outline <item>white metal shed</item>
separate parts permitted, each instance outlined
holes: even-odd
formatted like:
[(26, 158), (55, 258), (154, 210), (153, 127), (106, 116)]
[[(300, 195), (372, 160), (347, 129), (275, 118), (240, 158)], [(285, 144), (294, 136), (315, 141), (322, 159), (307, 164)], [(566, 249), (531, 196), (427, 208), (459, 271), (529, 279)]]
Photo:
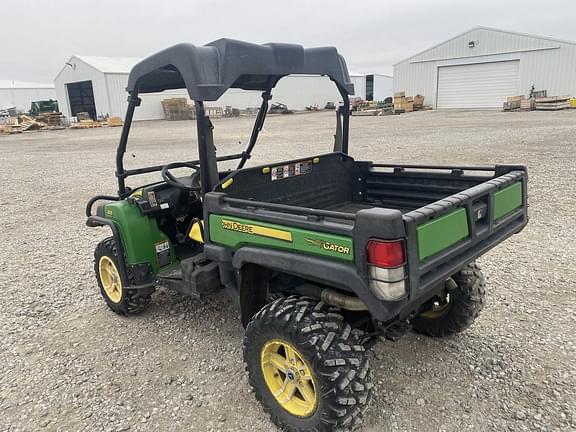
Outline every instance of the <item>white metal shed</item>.
[[(126, 87), (130, 70), (140, 59), (136, 58), (120, 58), (81, 56), (72, 56), (55, 79), (56, 92), (60, 103), (60, 110), (67, 116), (73, 116), (80, 112), (88, 112), (94, 118), (100, 115), (106, 115), (123, 117), (126, 111), (127, 101)], [(136, 112), (135, 119), (139, 120), (164, 118), (160, 101), (170, 96), (165, 94), (159, 95), (151, 94), (142, 96), (142, 105)], [(185, 91), (180, 91), (180, 95), (186, 96)]]
[(483, 27), (477, 27), (400, 62), (394, 65), (394, 92), (404, 91), (408, 95), (421, 94), (425, 96), (425, 104), (430, 104), (437, 108), (485, 109), (501, 108), (507, 97), (517, 95), (528, 95), (532, 85), (538, 90), (547, 90), (549, 95), (576, 95), (576, 43), (567, 41)]
[(350, 72), (351, 81), (354, 85), (354, 91), (355, 89), (354, 95), (351, 95), (351, 97), (359, 97), (365, 100), (366, 98), (366, 75), (364, 74), (354, 72)]
[(392, 97), (393, 93), (393, 78), (387, 75), (375, 73), (365, 74), (351, 72), (350, 77), (355, 87), (355, 94), (351, 97), (360, 97), (365, 100), (382, 101), (388, 97)]
[(6, 80), (0, 80), (0, 109), (15, 108), (19, 111), (28, 112), (31, 108), (31, 103), (36, 101), (56, 99), (56, 92), (53, 84), (49, 84)]

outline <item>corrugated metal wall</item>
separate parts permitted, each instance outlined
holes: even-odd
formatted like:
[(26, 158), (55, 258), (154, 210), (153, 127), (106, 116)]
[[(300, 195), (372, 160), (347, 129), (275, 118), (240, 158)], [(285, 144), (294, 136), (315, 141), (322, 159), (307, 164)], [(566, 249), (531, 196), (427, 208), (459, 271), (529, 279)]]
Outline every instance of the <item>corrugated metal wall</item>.
[[(427, 51), (412, 57), (394, 66), (394, 92), (405, 91), (407, 95), (421, 94), (425, 96), (425, 104), (436, 106), (438, 68), (442, 66), (513, 60), (519, 60), (518, 90), (520, 94), (527, 94), (533, 84), (537, 89), (546, 89), (550, 95), (576, 95), (576, 44), (567, 43), (487, 29), (475, 29)], [(474, 48), (469, 48), (469, 42), (474, 42)]]
[[(278, 102), (286, 104), (290, 109), (299, 110), (304, 110), (306, 106), (317, 105), (322, 109), (328, 101), (336, 103), (341, 99), (334, 83), (327, 77), (309, 76), (289, 76), (280, 80), (273, 92), (272, 102)], [(162, 109), (161, 100), (172, 97), (188, 97), (186, 90), (176, 90), (153, 94), (141, 95), (142, 103), (135, 113), (135, 120), (142, 120), (163, 119), (164, 115)], [(124, 117), (127, 105), (127, 97), (126, 90), (128, 74), (106, 74), (106, 78), (110, 108), (109, 115)], [(230, 106), (241, 109), (259, 107), (261, 102), (260, 91), (246, 91), (238, 89), (229, 89), (217, 102), (207, 102), (206, 105), (221, 107)]]
[(393, 78), (385, 75), (374, 74), (374, 82), (373, 101), (382, 101), (389, 97), (393, 97)]
[(354, 85), (355, 89), (355, 93), (350, 97), (359, 97), (363, 99), (366, 99), (366, 76), (364, 75), (352, 75), (354, 76), (350, 76), (351, 80)]
[[(107, 113), (112, 116), (124, 117), (127, 109), (127, 94), (126, 89), (128, 81), (128, 74), (105, 74), (107, 92), (107, 96), (109, 100), (110, 111)], [(161, 93), (145, 94), (140, 95), (142, 102), (140, 106), (136, 110), (134, 116), (134, 120), (149, 120), (164, 119), (164, 115), (161, 103), (162, 100), (173, 97), (188, 97), (186, 90), (175, 90)]]
[(53, 99), (57, 99), (56, 90), (48, 88), (0, 88), (0, 109), (4, 109), (14, 107), (18, 110), (26, 112), (30, 110), (32, 101), (36, 101)]
[(286, 104), (290, 109), (303, 110), (306, 106), (317, 105), (323, 109), (327, 102), (332, 102), (336, 104), (342, 99), (334, 83), (328, 77), (314, 76), (305, 76), (291, 75), (280, 80), (273, 92), (273, 102), (280, 102)]

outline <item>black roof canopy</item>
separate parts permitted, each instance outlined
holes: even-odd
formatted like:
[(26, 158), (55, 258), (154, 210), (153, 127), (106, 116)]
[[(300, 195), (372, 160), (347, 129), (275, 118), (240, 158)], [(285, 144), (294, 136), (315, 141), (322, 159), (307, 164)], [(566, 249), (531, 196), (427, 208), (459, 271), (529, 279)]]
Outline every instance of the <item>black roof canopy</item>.
[(280, 78), (292, 74), (326, 75), (338, 85), (342, 93), (354, 94), (354, 87), (351, 82), (345, 61), (334, 47), (308, 48), (293, 44), (273, 43), (259, 45), (230, 39), (220, 39), (203, 46), (197, 46), (187, 43), (178, 44), (154, 54), (135, 65), (130, 72), (127, 91), (131, 93), (136, 89), (141, 93), (158, 92), (171, 89), (186, 88), (192, 100), (216, 101), (229, 88), (264, 91), (275, 86)]

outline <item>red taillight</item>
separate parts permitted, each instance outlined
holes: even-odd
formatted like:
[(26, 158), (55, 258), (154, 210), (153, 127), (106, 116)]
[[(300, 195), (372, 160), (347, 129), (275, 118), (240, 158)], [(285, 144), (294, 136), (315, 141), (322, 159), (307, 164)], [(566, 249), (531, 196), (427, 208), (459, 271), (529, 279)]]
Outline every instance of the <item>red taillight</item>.
[(393, 268), (401, 266), (405, 263), (404, 245), (402, 240), (395, 241), (369, 240), (366, 247), (367, 255), (367, 259), (370, 264), (385, 268)]

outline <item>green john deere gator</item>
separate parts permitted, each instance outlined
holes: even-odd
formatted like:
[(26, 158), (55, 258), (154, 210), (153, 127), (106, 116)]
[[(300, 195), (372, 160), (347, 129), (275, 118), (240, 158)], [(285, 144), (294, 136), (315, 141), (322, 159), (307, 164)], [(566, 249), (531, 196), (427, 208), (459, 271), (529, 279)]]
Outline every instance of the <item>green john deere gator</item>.
[[(358, 161), (349, 156), (349, 95), (354, 92), (345, 61), (333, 47), (306, 49), (298, 45), (276, 43), (259, 45), (222, 38), (205, 46), (179, 44), (144, 59), (131, 70), (128, 83), (129, 105), (116, 157), (117, 195), (93, 197), (87, 205), (87, 226), (109, 226), (112, 236), (102, 241), (95, 249), (95, 272), (102, 296), (111, 310), (119, 314), (136, 314), (147, 308), (156, 287), (165, 287), (196, 297), (226, 290), (238, 304), (245, 329), (244, 360), (256, 396), (276, 424), (288, 431), (353, 430), (360, 425), (372, 391), (366, 350), (381, 337), (396, 340), (409, 329), (435, 338), (461, 332), (473, 323), (484, 303), (485, 283), (475, 259), (520, 230), (527, 224), (527, 169), (522, 165), (505, 165), (472, 167), (412, 165)], [(286, 161), (273, 161), (261, 166), (246, 166), (264, 123), (272, 93), (280, 78), (293, 74), (329, 76), (344, 100), (336, 112), (336, 131), (332, 152)], [(179, 161), (165, 165), (126, 169), (123, 162), (133, 115), (140, 102), (139, 94), (184, 88), (195, 103), (199, 159)], [(245, 152), (218, 156), (213, 141), (213, 127), (203, 103), (217, 100), (230, 88), (262, 91), (262, 102)], [(127, 178), (157, 172), (162, 176), (156, 183), (128, 187)], [(238, 160), (236, 170), (219, 170), (219, 162)], [(189, 168), (191, 175), (175, 176), (174, 169)]]

